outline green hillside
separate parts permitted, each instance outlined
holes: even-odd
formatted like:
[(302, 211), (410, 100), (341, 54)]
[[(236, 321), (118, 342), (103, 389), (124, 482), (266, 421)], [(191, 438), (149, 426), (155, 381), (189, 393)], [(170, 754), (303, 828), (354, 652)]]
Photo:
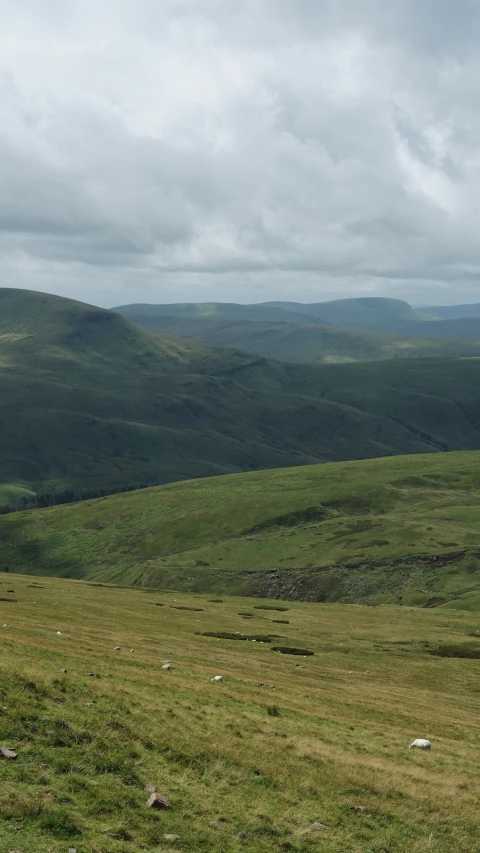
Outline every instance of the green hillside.
[[(480, 357), (480, 328), (477, 340), (451, 340), (443, 335), (430, 338), (423, 338), (415, 336), (385, 335), (373, 332), (365, 332), (337, 327), (312, 324), (268, 323), (252, 320), (211, 319), (184, 317), (146, 311), (142, 313), (129, 312), (127, 316), (134, 323), (153, 332), (173, 335), (184, 339), (201, 341), (212, 346), (231, 347), (277, 360), (315, 364), (386, 360), (400, 358)], [(433, 325), (443, 327), (443, 322), (427, 324), (429, 330)]]
[[(298, 304), (299, 309), (294, 316), (288, 308), (278, 307), (274, 304), (262, 303), (247, 305), (235, 303), (183, 303), (161, 304), (138, 304), (121, 305), (112, 310), (132, 320), (139, 315), (160, 318), (176, 318), (206, 320), (256, 321), (265, 322), (286, 322), (311, 323), (309, 311), (302, 312), (302, 305)], [(311, 306), (304, 305), (305, 310)]]
[[(229, 345), (252, 351), (251, 339), (259, 353), (272, 357), (312, 363), (328, 359), (332, 353), (334, 360), (354, 360), (402, 357), (432, 357), (476, 354), (480, 332), (480, 320), (476, 305), (418, 311), (404, 301), (387, 298), (367, 297), (309, 304), (284, 302), (243, 305), (224, 303), (174, 304), (161, 305), (135, 304), (112, 309), (139, 325), (154, 331), (164, 331), (222, 346)], [(282, 355), (280, 338), (284, 335), (287, 355)], [(352, 330), (350, 336), (333, 331), (339, 328)], [(327, 327), (316, 333), (312, 325), (330, 327), (330, 338)], [(290, 324), (285, 330), (269, 324)], [(436, 339), (456, 339), (442, 344)], [(463, 341), (476, 341), (467, 346)], [(466, 316), (458, 314), (463, 308)], [(382, 339), (377, 335), (390, 335)], [(297, 327), (310, 326), (306, 330)]]
[(480, 610), (480, 452), (400, 457), (283, 469), (178, 483), (78, 504), (0, 516), (0, 559), (3, 567), (16, 572), (91, 579), (108, 582), (199, 591), (362, 603), (395, 603), (434, 606), (445, 604)]
[(350, 298), (335, 300), (319, 303), (305, 304), (290, 302), (274, 302), (266, 304), (294, 313), (307, 314), (313, 322), (326, 322), (340, 327), (360, 329), (385, 333), (397, 333), (408, 322), (428, 321), (436, 319), (424, 312), (416, 310), (405, 301), (383, 297), (365, 297), (363, 298)]
[[(0, 848), (3, 853), (66, 853), (72, 847), (83, 853), (287, 853), (367, 853), (454, 853), (477, 851), (480, 828), (478, 805), (478, 660), (461, 656), (478, 652), (478, 614), (391, 607), (370, 607), (269, 602), (287, 612), (260, 609), (264, 601), (229, 598), (213, 601), (197, 595), (119, 589), (77, 582), (3, 575), (0, 588), (16, 590), (1, 603), (1, 743), (18, 752), (17, 760), (0, 760)], [(172, 808), (160, 810), (148, 807), (151, 786), (168, 798)], [(415, 737), (430, 738), (432, 753), (407, 748)], [(277, 646), (309, 650), (308, 658), (273, 652)], [(218, 685), (210, 680), (218, 673), (225, 679)], [(267, 642), (247, 642), (256, 634)]]
[(39, 492), (56, 487), (75, 489), (144, 483), (158, 483), (226, 473), (386, 455), (480, 448), (480, 373), (477, 359), (415, 360), (339, 365), (284, 364), (233, 350), (221, 349), (150, 333), (113, 312), (42, 294), (0, 289), (0, 464), (2, 492), (13, 487)]

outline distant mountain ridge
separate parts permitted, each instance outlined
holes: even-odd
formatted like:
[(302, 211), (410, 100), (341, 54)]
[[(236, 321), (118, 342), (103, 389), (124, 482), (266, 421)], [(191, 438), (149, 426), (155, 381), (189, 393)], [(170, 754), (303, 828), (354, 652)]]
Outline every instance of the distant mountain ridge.
[(239, 305), (232, 303), (205, 303), (125, 306), (114, 309), (138, 325), (151, 331), (204, 342), (210, 345), (233, 347), (269, 358), (315, 364), (399, 358), (478, 357), (480, 353), (480, 319), (445, 320), (417, 311), (401, 300), (373, 298), (337, 300), (333, 302), (306, 304), (286, 302)]

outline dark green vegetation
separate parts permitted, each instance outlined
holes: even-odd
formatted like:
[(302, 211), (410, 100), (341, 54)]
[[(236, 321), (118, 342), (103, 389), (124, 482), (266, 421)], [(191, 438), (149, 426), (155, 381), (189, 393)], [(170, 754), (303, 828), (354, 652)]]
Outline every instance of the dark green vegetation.
[(447, 315), (445, 319), (415, 310), (403, 301), (383, 298), (363, 298), (311, 304), (291, 303), (272, 303), (245, 305), (215, 303), (121, 306), (117, 311), (138, 325), (154, 332), (174, 335), (187, 340), (198, 340), (213, 346), (229, 346), (270, 358), (302, 363), (328, 363), (406, 358), (467, 357), (480, 355), (480, 319), (473, 314), (464, 318)]
[[(377, 333), (337, 327), (332, 325), (296, 324), (289, 322), (264, 322), (256, 320), (207, 319), (176, 316), (153, 313), (135, 314), (125, 314), (141, 327), (157, 333), (173, 335), (188, 340), (197, 340), (212, 346), (234, 347), (244, 351), (279, 360), (311, 364), (385, 360), (391, 359), (454, 357), (480, 357), (480, 320), (470, 321), (479, 328), (472, 330), (473, 340), (455, 340), (445, 337), (444, 322), (428, 323), (428, 333), (433, 332), (432, 337), (417, 337), (415, 332), (410, 336)], [(459, 331), (459, 337), (468, 337), (463, 326)], [(460, 324), (464, 321), (444, 321), (453, 324)]]
[[(5, 569), (37, 575), (55, 575), (142, 586), (215, 593), (374, 604), (385, 603), (480, 610), (480, 452), (412, 456), (292, 468), (184, 482), (105, 498), (100, 500), (0, 517), (0, 565)], [(266, 603), (249, 612), (255, 614), (280, 610), (279, 604)]]
[[(81, 853), (160, 853), (165, 850), (187, 853), (366, 853), (453, 853), (474, 853), (479, 839), (478, 712), (480, 660), (435, 656), (431, 651), (475, 642), (467, 636), (478, 631), (478, 614), (390, 607), (369, 608), (290, 603), (290, 625), (284, 627), (285, 646), (314, 652), (305, 658), (273, 653), (270, 645), (197, 635), (196, 631), (239, 632), (245, 624), (236, 612), (253, 603), (229, 598), (215, 605), (198, 596), (162, 593), (162, 599), (200, 610), (197, 614), (154, 606), (159, 594), (51, 579), (32, 589), (29, 577), (2, 576), (0, 590), (13, 585), (18, 603), (0, 604), (2, 629), (0, 656), (0, 743), (18, 752), (17, 761), (0, 760), (0, 850), (27, 853), (64, 853), (73, 846)], [(146, 806), (151, 784), (171, 801), (171, 808), (160, 812)], [(254, 631), (268, 634), (271, 624), (269, 614), (255, 609)], [(431, 754), (407, 748), (416, 736), (432, 740)], [(309, 829), (315, 821), (327, 827), (322, 833)], [(222, 685), (210, 682), (216, 673), (224, 676)], [(160, 668), (168, 661), (173, 669), (167, 673)]]
[(38, 491), (121, 487), (148, 482), (167, 482), (201, 476), (353, 458), (480, 447), (480, 372), (477, 360), (415, 360), (364, 364), (315, 366), (277, 363), (232, 350), (216, 349), (146, 332), (117, 314), (64, 299), (26, 291), (0, 289), (0, 441), (1, 499), (7, 502)]

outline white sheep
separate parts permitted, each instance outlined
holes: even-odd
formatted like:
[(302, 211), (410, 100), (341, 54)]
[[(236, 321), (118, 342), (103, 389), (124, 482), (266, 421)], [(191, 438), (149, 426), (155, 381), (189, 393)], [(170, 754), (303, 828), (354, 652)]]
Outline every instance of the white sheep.
[(219, 675), (215, 675), (211, 680), (213, 682), (223, 682), (223, 676)]
[(168, 663), (162, 666), (162, 670), (166, 671), (170, 671), (172, 668), (171, 664)]
[(416, 739), (409, 745), (409, 749), (414, 748), (418, 748), (424, 750), (431, 750), (431, 742), (426, 739)]

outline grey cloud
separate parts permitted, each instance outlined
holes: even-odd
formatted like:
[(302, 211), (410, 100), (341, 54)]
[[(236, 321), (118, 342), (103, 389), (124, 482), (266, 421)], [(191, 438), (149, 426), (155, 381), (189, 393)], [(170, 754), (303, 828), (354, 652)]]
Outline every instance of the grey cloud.
[(0, 281), (111, 304), (139, 301), (305, 299), (384, 293), (422, 302), (474, 299), (480, 267), (478, 239), (480, 158), (478, 153), (480, 64), (476, 48), (480, 31), (480, 8), (471, 0), (402, 0), (247, 0), (240, 4), (231, 0), (103, 0), (24, 0), (21, 11), (1, 0), (0, 54), (5, 58), (0, 81)]

